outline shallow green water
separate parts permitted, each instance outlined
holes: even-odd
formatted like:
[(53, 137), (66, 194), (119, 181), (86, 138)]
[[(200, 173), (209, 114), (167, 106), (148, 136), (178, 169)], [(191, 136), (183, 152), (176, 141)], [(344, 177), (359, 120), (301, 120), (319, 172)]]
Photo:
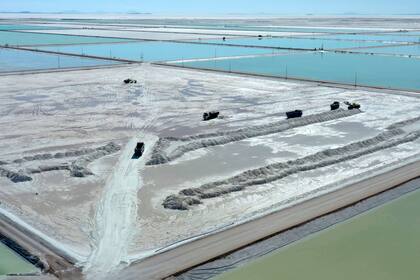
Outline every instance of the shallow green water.
[(266, 280), (301, 280), (305, 279), (318, 280), (351, 280), (358, 279), (381, 280), (408, 280), (419, 279), (420, 271), (419, 261), (420, 257), (420, 191), (416, 191), (401, 198), (316, 234), (310, 237), (279, 250), (244, 267), (221, 275), (217, 280), (253, 280), (257, 279)]
[(402, 57), (360, 54), (350, 54), (315, 52), (296, 52), (285, 55), (258, 57), (234, 59), (186, 62), (183, 65), (189, 67), (241, 72), (255, 74), (261, 74), (282, 77), (291, 77), (310, 80), (335, 82), (360, 85), (402, 89), (420, 90), (420, 80), (417, 75), (420, 71), (420, 59)]
[(37, 45), (60, 44), (75, 44), (94, 43), (98, 43), (125, 42), (130, 40), (114, 38), (92, 37), (85, 36), (65, 35), (52, 34), (32, 33), (22, 32), (4, 31), (0, 31), (0, 45), (22, 46), (29, 45)]
[(381, 42), (355, 41), (334, 40), (319, 38), (269, 38), (265, 37), (261, 39), (255, 38), (240, 38), (228, 39), (224, 42), (222, 39), (214, 40), (207, 40), (203, 42), (226, 44), (232, 44), (254, 46), (279, 47), (286, 48), (319, 49), (333, 49), (348, 48), (363, 47), (382, 46), (387, 45)]
[(117, 63), (112, 61), (93, 59), (69, 56), (57, 55), (27, 51), (0, 48), (0, 72), (8, 72), (28, 70), (40, 70), (62, 68), (84, 67), (93, 66), (112, 65)]
[[(165, 42), (153, 42), (145, 41), (141, 42), (114, 44), (103, 44), (91, 45), (69, 46), (62, 46), (40, 47), (38, 49), (62, 52), (66, 53), (90, 55), (104, 57), (113, 57), (138, 61), (160, 61), (205, 58), (210, 58), (226, 56), (252, 55), (257, 54), (270, 54), (275, 50), (256, 48), (223, 46), (204, 44)], [(277, 50), (275, 52), (281, 52)]]
[(13, 274), (18, 274), (35, 273), (40, 270), (25, 260), (7, 247), (4, 244), (0, 243), (0, 275)]

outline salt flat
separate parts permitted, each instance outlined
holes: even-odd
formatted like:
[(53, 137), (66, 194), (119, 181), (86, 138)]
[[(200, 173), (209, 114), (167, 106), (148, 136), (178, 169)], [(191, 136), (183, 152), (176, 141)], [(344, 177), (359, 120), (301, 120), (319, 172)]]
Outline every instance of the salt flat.
[(259, 31), (235, 30), (225, 29), (216, 30), (218, 29), (199, 29), (183, 27), (150, 27), (146, 28), (136, 28), (136, 30), (143, 30), (151, 32), (158, 32), (181, 33), (203, 34), (210, 35), (215, 35), (240, 36), (256, 36), (260, 35), (265, 36), (289, 36), (310, 35), (314, 33), (289, 32), (284, 32), (268, 30), (264, 31), (261, 30)]
[[(92, 29), (60, 29), (58, 30), (38, 30), (37, 32), (49, 34), (81, 35), (84, 36), (98, 36), (114, 38), (136, 39), (141, 40), (141, 39), (148, 40), (190, 40), (207, 39), (211, 39), (222, 38), (222, 34), (218, 35), (208, 34), (197, 34), (179, 33), (173, 32), (163, 33), (145, 32), (134, 30), (114, 30)], [(33, 29), (29, 31), (35, 32)], [(29, 32), (28, 30), (23, 32)]]
[[(0, 182), (1, 212), (15, 214), (23, 221), (57, 241), (60, 247), (84, 265), (90, 264), (92, 254), (99, 243), (97, 236), (107, 225), (98, 226), (96, 219), (98, 213), (105, 215), (136, 212), (135, 221), (128, 219), (123, 234), (130, 237), (127, 244), (120, 244), (124, 255), (119, 258), (127, 263), (151, 254), (167, 246), (253, 217), (294, 202), (298, 198), (315, 196), (329, 188), (338, 187), (346, 182), (371, 176), (402, 164), (408, 159), (417, 158), (420, 145), (417, 135), (420, 104), (416, 95), (318, 86), (312, 83), (301, 83), (141, 64), (114, 68), (48, 73), (0, 76), (0, 128), (2, 132), (0, 139), (1, 169), (13, 173), (1, 172)], [(330, 102), (347, 100), (362, 104), (361, 112), (312, 122), (280, 131), (254, 135), (247, 133), (247, 137), (221, 145), (205, 146), (185, 153), (164, 164), (143, 166), (152, 156), (153, 144), (160, 139), (241, 130), (277, 122), (285, 122), (284, 112), (301, 108), (306, 116), (328, 113)], [(334, 156), (337, 162), (291, 173), (283, 178), (261, 184), (253, 184), (243, 190), (207, 198), (183, 211), (164, 208), (163, 203), (168, 196), (178, 195), (180, 191), (227, 179), (242, 173), (276, 163), (286, 163), (307, 158), (313, 163), (311, 156), (319, 152), (331, 151), (363, 141), (363, 149), (347, 149)], [(120, 188), (118, 176), (110, 177), (117, 162), (121, 162), (131, 179), (137, 168), (142, 182), (136, 197), (137, 206), (117, 198), (111, 203), (102, 203), (113, 187)], [(119, 160), (133, 136), (139, 141), (146, 139), (148, 155), (137, 165)], [(202, 112), (219, 109), (223, 117), (209, 122), (201, 121)], [(126, 78), (138, 79), (138, 84), (125, 85), (122, 81)], [(180, 143), (177, 139), (168, 146), (169, 153), (178, 147)], [(390, 126), (409, 119), (415, 119), (408, 123)], [(103, 218), (112, 223), (118, 216)]]

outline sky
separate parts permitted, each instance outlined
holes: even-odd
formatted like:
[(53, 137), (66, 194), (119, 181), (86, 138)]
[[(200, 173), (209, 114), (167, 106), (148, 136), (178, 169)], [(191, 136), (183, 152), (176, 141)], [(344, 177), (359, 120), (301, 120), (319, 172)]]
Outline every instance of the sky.
[(420, 14), (420, 0), (305, 0), (192, 0), (78, 0), (0, 0), (0, 11), (7, 12), (23, 11), (38, 12), (61, 12), (65, 11), (117, 13), (126, 12), (142, 12), (158, 14), (186, 14), (193, 15), (196, 13), (201, 15), (206, 14), (256, 14), (260, 13), (273, 14), (287, 14), (291, 15), (310, 14), (348, 14), (352, 13), (365, 14)]

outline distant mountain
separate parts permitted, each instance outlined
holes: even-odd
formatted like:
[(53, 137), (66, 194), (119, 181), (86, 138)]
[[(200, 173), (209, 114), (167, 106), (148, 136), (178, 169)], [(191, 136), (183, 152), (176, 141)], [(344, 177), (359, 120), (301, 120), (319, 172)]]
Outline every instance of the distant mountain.
[(7, 13), (12, 13), (17, 14), (15, 13), (25, 14), (29, 14), (33, 12), (27, 11), (0, 11), (0, 13), (9, 14)]
[(76, 10), (66, 10), (62, 11), (56, 13), (63, 14), (76, 14), (83, 13), (83, 12)]
[(147, 12), (141, 12), (133, 10), (134, 11), (127, 11), (126, 14), (134, 14), (145, 15), (149, 15), (153, 13)]

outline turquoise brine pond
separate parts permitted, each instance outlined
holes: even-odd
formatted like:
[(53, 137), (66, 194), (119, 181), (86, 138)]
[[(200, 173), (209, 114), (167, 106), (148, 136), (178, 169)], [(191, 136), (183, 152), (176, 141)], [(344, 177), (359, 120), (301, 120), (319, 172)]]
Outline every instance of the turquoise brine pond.
[(418, 263), (420, 256), (420, 191), (416, 191), (351, 219), (278, 250), (243, 267), (226, 273), (214, 279), (217, 280), (253, 280), (257, 279), (266, 280), (301, 280), (305, 279), (318, 280), (347, 280), (362, 279), (377, 280), (418, 279), (420, 274), (420, 267)]
[(406, 42), (413, 43), (413, 42), (418, 43), (420, 42), (420, 35), (418, 36), (413, 36), (411, 35), (405, 36), (399, 33), (395, 33), (395, 35), (393, 34), (342, 34), (324, 35), (317, 38), (334, 39), (348, 40), (367, 41), (390, 42), (398, 43), (402, 43)]
[(98, 56), (107, 58), (111, 57), (136, 61), (163, 61), (206, 58), (223, 57), (247, 55), (270, 54), (273, 50), (258, 48), (222, 46), (206, 44), (183, 43), (154, 41), (145, 41), (143, 42), (112, 44), (80, 45), (81, 46), (62, 46), (40, 47), (38, 49), (74, 54)]
[(36, 273), (40, 270), (34, 266), (2, 243), (0, 241), (0, 276), (10, 274), (25, 274)]
[(395, 33), (386, 33), (389, 34), (396, 34), (404, 36), (420, 36), (420, 31), (418, 30), (414, 31), (401, 32)]
[(414, 45), (400, 46), (395, 46), (376, 48), (366, 48), (359, 50), (355, 50), (353, 51), (360, 52), (375, 53), (384, 54), (388, 54), (407, 55), (420, 56), (420, 44), (412, 44)]
[(96, 66), (111, 65), (116, 64), (116, 62), (112, 61), (76, 57), (61, 55), (55, 55), (35, 52), (0, 48), (0, 72), (9, 72), (31, 70), (41, 70), (61, 68), (72, 68)]
[(198, 61), (179, 63), (176, 65), (196, 68), (240, 72), (244, 73), (303, 79), (317, 81), (325, 81), (338, 83), (353, 84), (397, 89), (416, 90), (420, 90), (420, 80), (417, 75), (420, 71), (420, 59), (402, 57), (359, 54), (347, 54), (327, 52), (296, 52), (291, 54), (245, 58), (216, 60)]
[(45, 25), (32, 25), (8, 24), (0, 24), (0, 30), (39, 30), (60, 29), (66, 29), (63, 27), (56, 27)]
[(20, 46), (37, 45), (64, 44), (75, 44), (98, 43), (125, 42), (131, 41), (132, 40), (113, 38), (96, 37), (86, 36), (68, 35), (50, 34), (42, 33), (22, 32), (4, 31), (0, 31), (0, 45)]
[(279, 47), (284, 48), (311, 49), (332, 49), (355, 48), (364, 47), (383, 46), (388, 45), (380, 42), (351, 41), (339, 40), (324, 39), (323, 40), (321, 36), (320, 39), (314, 38), (278, 38), (263, 37), (262, 39), (254, 38), (240, 38), (226, 39), (224, 42), (222, 39), (212, 40), (205, 40), (204, 42), (212, 43), (225, 44), (231, 44), (251, 46)]

